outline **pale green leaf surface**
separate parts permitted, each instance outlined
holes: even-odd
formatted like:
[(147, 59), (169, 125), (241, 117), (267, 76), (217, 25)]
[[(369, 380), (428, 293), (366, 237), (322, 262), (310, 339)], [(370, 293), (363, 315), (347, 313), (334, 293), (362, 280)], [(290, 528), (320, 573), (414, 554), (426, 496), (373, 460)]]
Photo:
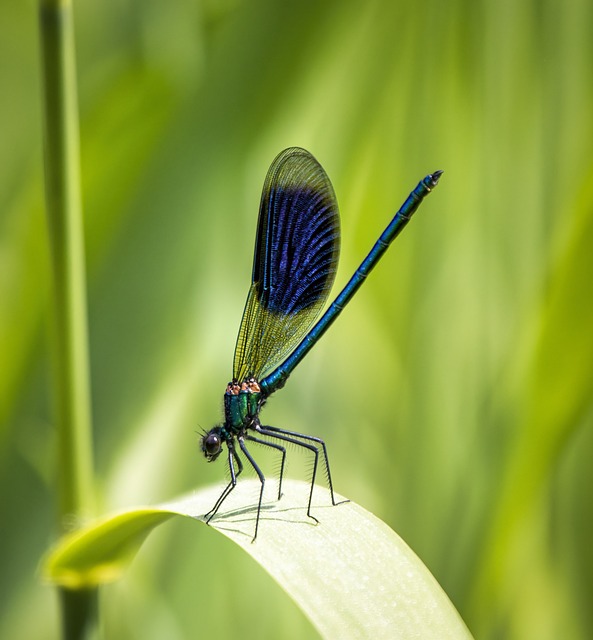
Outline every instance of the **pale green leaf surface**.
[[(304, 482), (286, 481), (281, 501), (266, 502), (263, 508), (256, 542), (252, 543), (255, 518), (253, 500), (258, 494), (258, 480), (241, 481), (224, 505), (224, 511), (211, 522), (212, 526), (244, 549), (278, 582), (303, 610), (324, 637), (421, 638), (471, 638), (470, 634), (453, 606), (437, 582), (415, 554), (387, 525), (352, 501), (331, 507), (328, 492), (316, 486), (314, 509), (319, 525), (307, 518), (305, 511), (309, 486)], [(135, 508), (101, 520), (63, 539), (45, 561), (44, 574), (47, 580), (71, 587), (86, 587), (114, 580), (121, 574), (151, 530), (157, 525), (177, 515), (204, 520), (203, 516), (213, 505), (222, 488), (217, 486), (207, 488), (160, 506)]]

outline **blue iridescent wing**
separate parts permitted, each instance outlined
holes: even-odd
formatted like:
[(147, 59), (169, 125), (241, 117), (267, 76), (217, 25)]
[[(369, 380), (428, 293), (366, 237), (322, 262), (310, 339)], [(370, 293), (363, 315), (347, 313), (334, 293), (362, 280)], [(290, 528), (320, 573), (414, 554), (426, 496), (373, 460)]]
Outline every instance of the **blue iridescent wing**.
[(327, 299), (335, 277), (339, 255), (339, 215), (337, 202), (330, 180), (321, 166), (309, 152), (299, 148), (289, 148), (280, 153), (273, 162), (266, 177), (262, 194), (256, 239), (252, 280), (235, 348), (233, 377), (240, 380), (252, 375), (259, 379), (282, 361), (306, 335)]

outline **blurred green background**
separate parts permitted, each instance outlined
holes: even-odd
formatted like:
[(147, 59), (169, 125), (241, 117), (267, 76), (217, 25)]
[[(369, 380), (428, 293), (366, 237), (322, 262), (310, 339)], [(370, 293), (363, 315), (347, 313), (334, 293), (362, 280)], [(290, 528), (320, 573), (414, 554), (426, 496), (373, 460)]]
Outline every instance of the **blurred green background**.
[[(198, 451), (196, 432), (217, 422), (249, 280), (260, 191), (268, 165), (281, 149), (295, 144), (311, 150), (330, 174), (341, 206), (343, 241), (336, 291), (347, 279), (407, 194), (427, 172), (445, 169), (441, 184), (344, 314), (265, 410), (264, 421), (323, 437), (329, 444), (336, 489), (376, 513), (402, 536), (433, 572), (477, 638), (593, 638), (593, 469), (593, 5), (590, 1), (460, 0), (453, 2), (214, 0), (75, 1), (89, 301), (90, 343), (98, 511), (162, 500), (224, 478), (224, 464), (206, 465)], [(49, 263), (44, 209), (37, 6), (32, 0), (0, 2), (0, 625), (2, 638), (58, 638), (59, 626), (55, 593), (37, 580), (39, 560), (56, 535), (55, 471), (48, 349)], [(210, 529), (190, 522), (164, 526), (149, 538), (123, 581), (102, 590), (103, 624), (107, 638), (315, 637), (315, 630), (296, 606), (248, 556)]]

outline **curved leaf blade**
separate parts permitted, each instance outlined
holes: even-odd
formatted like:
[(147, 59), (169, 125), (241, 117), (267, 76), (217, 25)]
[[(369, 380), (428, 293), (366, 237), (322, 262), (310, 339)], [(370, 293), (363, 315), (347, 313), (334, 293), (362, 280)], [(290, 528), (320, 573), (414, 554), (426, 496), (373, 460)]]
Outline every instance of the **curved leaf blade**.
[(114, 515), (90, 525), (64, 537), (44, 561), (42, 571), (44, 580), (72, 589), (90, 588), (117, 580), (135, 555), (147, 536), (154, 527), (171, 518), (176, 513), (154, 508), (138, 508)]
[[(259, 563), (297, 603), (324, 637), (356, 638), (360, 637), (421, 638), (472, 638), (461, 618), (433, 576), (406, 544), (384, 523), (357, 504), (350, 502), (333, 507), (327, 491), (316, 486), (314, 512), (321, 522), (317, 525), (306, 517), (305, 508), (309, 488), (306, 483), (286, 480), (283, 498), (263, 505), (258, 539), (251, 544), (255, 519), (254, 501), (260, 485), (255, 479), (241, 482), (225, 503), (226, 511), (211, 522), (212, 526), (239, 545)], [(158, 507), (132, 509), (103, 520), (63, 539), (44, 562), (44, 575), (47, 580), (70, 587), (81, 588), (115, 580), (123, 572), (148, 534), (154, 527), (176, 515), (202, 520), (220, 493), (220, 487), (210, 487)]]

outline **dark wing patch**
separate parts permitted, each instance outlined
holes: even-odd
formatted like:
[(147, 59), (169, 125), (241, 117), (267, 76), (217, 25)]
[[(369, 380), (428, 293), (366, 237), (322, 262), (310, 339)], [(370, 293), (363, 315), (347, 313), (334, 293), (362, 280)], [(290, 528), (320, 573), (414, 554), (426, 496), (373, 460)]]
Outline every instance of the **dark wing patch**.
[(330, 181), (322, 167), (309, 152), (299, 148), (289, 148), (279, 154), (270, 167), (263, 188), (256, 239), (252, 281), (236, 345), (233, 376), (240, 380), (249, 375), (260, 377), (282, 361), (306, 335), (326, 301), (335, 277), (339, 253), (339, 214), (336, 198)]

